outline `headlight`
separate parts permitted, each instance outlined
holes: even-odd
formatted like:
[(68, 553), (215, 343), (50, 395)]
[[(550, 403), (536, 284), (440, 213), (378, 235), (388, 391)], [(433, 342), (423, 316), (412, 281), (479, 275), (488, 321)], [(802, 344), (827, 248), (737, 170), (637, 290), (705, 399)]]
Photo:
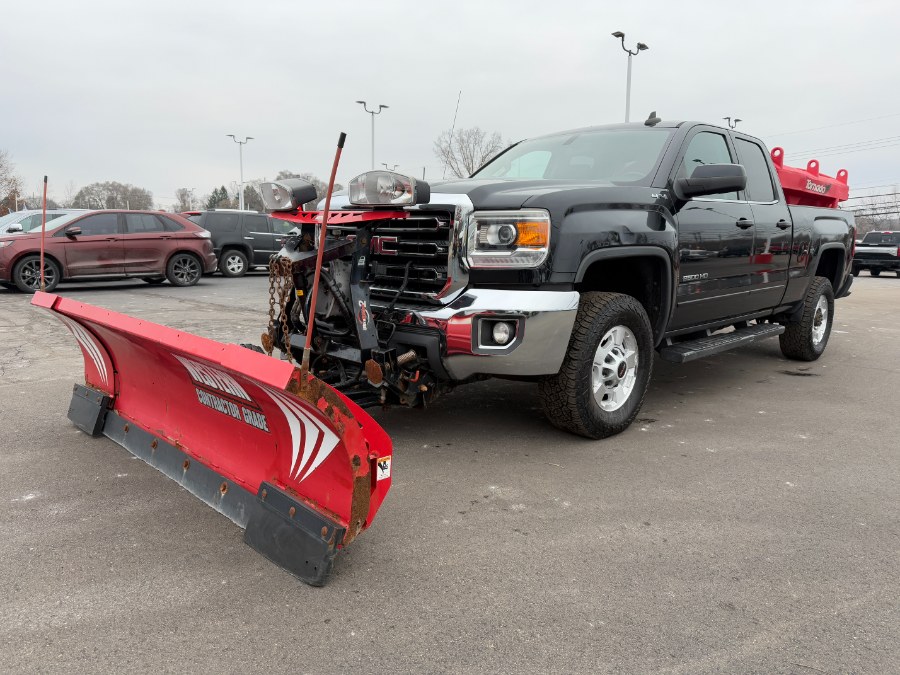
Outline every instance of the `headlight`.
[(472, 217), (468, 237), (468, 265), (473, 268), (527, 268), (540, 266), (546, 259), (549, 251), (550, 217), (547, 211), (536, 209), (525, 209), (516, 211), (493, 211), (475, 212)]
[(356, 205), (395, 205), (400, 206), (429, 203), (430, 198), (430, 186), (426, 182), (389, 171), (379, 171), (366, 172), (352, 179), (348, 186), (350, 203)]
[(294, 178), (277, 181), (259, 183), (259, 192), (266, 209), (270, 211), (291, 211), (317, 198), (316, 188), (310, 183), (302, 179)]

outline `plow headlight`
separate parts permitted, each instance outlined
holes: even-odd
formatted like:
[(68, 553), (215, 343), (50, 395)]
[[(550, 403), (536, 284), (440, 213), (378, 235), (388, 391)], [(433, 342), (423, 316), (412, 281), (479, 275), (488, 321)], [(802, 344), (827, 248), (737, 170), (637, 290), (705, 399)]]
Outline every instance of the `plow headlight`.
[(349, 199), (351, 204), (358, 205), (394, 205), (401, 206), (428, 203), (430, 199), (430, 186), (423, 181), (389, 171), (370, 171), (355, 177), (349, 183)]
[(550, 227), (550, 217), (548, 212), (540, 209), (525, 209), (516, 211), (475, 212), (472, 217), (468, 237), (468, 265), (473, 268), (504, 268), (517, 267), (521, 268), (536, 267), (545, 262), (549, 249)]
[(266, 209), (272, 211), (292, 211), (306, 203), (317, 199), (317, 189), (310, 183), (300, 178), (292, 178), (278, 181), (260, 183), (259, 190), (262, 200)]

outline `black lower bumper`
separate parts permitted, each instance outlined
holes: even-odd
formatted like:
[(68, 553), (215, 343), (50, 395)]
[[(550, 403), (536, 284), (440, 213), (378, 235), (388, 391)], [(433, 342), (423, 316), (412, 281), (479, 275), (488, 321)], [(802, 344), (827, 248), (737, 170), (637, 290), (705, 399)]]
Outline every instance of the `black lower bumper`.
[(109, 407), (110, 397), (76, 383), (68, 414), (69, 419), (80, 429), (95, 437), (104, 435), (181, 485), (194, 495), (245, 529), (244, 541), (259, 553), (308, 584), (318, 586), (324, 585), (333, 566), (333, 561), (346, 529), (320, 514), (273, 485), (263, 482), (255, 494), (203, 464), (181, 449), (129, 422)]

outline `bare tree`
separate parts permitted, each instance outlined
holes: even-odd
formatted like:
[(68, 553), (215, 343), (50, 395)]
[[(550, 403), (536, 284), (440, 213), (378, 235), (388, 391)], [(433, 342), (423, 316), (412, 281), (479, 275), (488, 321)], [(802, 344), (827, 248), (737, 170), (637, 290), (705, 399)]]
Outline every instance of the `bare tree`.
[(434, 153), (445, 169), (449, 170), (455, 177), (460, 178), (468, 177), (490, 159), (500, 152), (504, 146), (501, 136), (497, 131), (490, 135), (477, 127), (456, 130), (452, 135), (450, 130), (445, 131), (434, 141)]
[(23, 184), (21, 178), (15, 173), (14, 168), (15, 168), (6, 151), (0, 150), (0, 215), (3, 215), (16, 208), (17, 201), (22, 200), (22, 194)]
[(862, 198), (858, 202), (854, 201), (850, 208), (855, 214), (857, 229), (857, 238), (873, 230), (900, 230), (900, 192), (896, 187), (892, 190), (876, 196)]
[(188, 188), (180, 188), (175, 191), (176, 203), (173, 208), (176, 212), (190, 211), (194, 209), (194, 203), (192, 191)]
[(61, 206), (65, 208), (71, 208), (74, 202), (78, 190), (77, 185), (73, 180), (69, 180), (65, 185), (63, 201), (61, 202)]
[(94, 183), (87, 186), (78, 191), (73, 200), (72, 207), (77, 208), (100, 209), (129, 209), (146, 210), (153, 209), (152, 193), (148, 190), (131, 185), (112, 181), (100, 183)]

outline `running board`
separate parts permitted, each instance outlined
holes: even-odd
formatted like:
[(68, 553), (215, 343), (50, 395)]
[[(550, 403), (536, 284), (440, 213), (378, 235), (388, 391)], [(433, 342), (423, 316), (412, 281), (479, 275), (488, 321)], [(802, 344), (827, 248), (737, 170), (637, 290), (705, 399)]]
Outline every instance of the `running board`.
[(682, 363), (699, 359), (751, 344), (760, 340), (778, 336), (786, 330), (782, 324), (764, 323), (737, 329), (732, 332), (721, 334), (715, 334), (662, 347), (658, 350), (661, 358), (667, 361), (678, 363)]

